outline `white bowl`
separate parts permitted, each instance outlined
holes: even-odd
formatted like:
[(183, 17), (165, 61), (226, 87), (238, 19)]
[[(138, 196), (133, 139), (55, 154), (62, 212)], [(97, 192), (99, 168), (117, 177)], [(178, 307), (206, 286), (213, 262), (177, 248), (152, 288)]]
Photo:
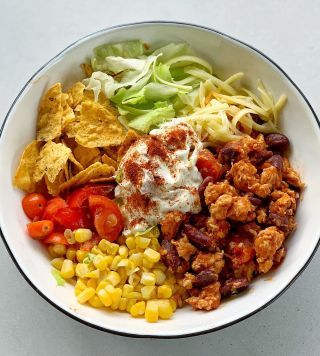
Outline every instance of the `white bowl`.
[[(2, 127), (0, 146), (1, 169), (0, 174), (0, 222), (3, 240), (12, 258), (22, 275), (39, 294), (58, 309), (73, 318), (95, 328), (119, 334), (140, 337), (159, 337), (168, 338), (189, 336), (220, 329), (244, 319), (262, 309), (273, 301), (286, 290), (307, 265), (318, 247), (320, 232), (320, 211), (318, 200), (320, 193), (319, 179), (320, 175), (320, 138), (319, 123), (314, 112), (304, 95), (280, 67), (259, 51), (237, 40), (211, 29), (188, 24), (163, 22), (145, 22), (114, 27), (97, 32), (82, 39), (69, 46), (45, 65), (29, 80), (13, 103)], [(217, 310), (209, 312), (193, 311), (188, 307), (178, 310), (171, 320), (150, 324), (141, 319), (135, 319), (124, 313), (102, 311), (77, 303), (72, 286), (57, 287), (50, 273), (51, 268), (47, 257), (39, 243), (27, 237), (25, 230), (26, 218), (21, 208), (22, 193), (12, 187), (12, 178), (20, 155), (25, 145), (34, 138), (38, 103), (41, 96), (48, 87), (59, 80), (66, 86), (83, 77), (79, 65), (89, 57), (93, 48), (107, 42), (116, 42), (130, 39), (140, 39), (156, 45), (162, 45), (171, 42), (187, 42), (202, 56), (212, 62), (215, 72), (224, 77), (239, 71), (245, 72), (247, 85), (254, 88), (258, 78), (262, 79), (267, 87), (277, 96), (286, 92), (288, 99), (281, 122), (283, 132), (291, 139), (291, 162), (298, 169), (307, 185), (297, 212), (298, 229), (287, 241), (288, 253), (282, 265), (274, 271), (257, 279), (252, 283), (249, 291), (223, 303)]]

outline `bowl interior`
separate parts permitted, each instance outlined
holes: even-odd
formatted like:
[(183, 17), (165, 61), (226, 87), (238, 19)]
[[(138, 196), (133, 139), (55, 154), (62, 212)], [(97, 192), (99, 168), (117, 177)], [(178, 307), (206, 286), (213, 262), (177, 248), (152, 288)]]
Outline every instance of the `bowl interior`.
[[(320, 232), (319, 208), (317, 198), (320, 194), (318, 179), (320, 175), (320, 166), (314, 162), (320, 162), (320, 142), (319, 127), (308, 105), (296, 88), (279, 69), (263, 56), (245, 45), (210, 30), (189, 25), (164, 23), (143, 23), (105, 30), (81, 40), (58, 56), (36, 74), (23, 90), (7, 118), (0, 141), (0, 157), (1, 161), (0, 182), (0, 223), (3, 234), (12, 253), (23, 272), (36, 288), (56, 305), (73, 316), (101, 328), (127, 334), (169, 337), (185, 335), (222, 327), (246, 316), (261, 308), (283, 290), (305, 265), (317, 245)], [(74, 295), (73, 286), (57, 287), (50, 272), (51, 268), (48, 257), (40, 245), (27, 237), (25, 231), (26, 218), (21, 208), (22, 193), (11, 186), (12, 178), (20, 155), (25, 145), (34, 138), (38, 104), (41, 96), (51, 84), (60, 81), (66, 90), (74, 81), (84, 78), (80, 66), (90, 55), (94, 47), (106, 42), (115, 42), (129, 39), (141, 39), (150, 44), (157, 46), (172, 42), (186, 41), (201, 55), (213, 64), (214, 72), (223, 78), (242, 70), (246, 75), (246, 84), (254, 89), (258, 79), (262, 79), (266, 86), (276, 97), (283, 93), (287, 93), (288, 101), (281, 119), (282, 130), (291, 139), (291, 149), (290, 156), (292, 163), (300, 172), (307, 185), (297, 213), (298, 230), (287, 240), (288, 253), (280, 268), (253, 282), (249, 291), (222, 304), (220, 308), (211, 312), (194, 312), (188, 307), (178, 310), (170, 321), (161, 321), (155, 324), (148, 324), (144, 320), (132, 318), (127, 314), (99, 310), (78, 304)]]

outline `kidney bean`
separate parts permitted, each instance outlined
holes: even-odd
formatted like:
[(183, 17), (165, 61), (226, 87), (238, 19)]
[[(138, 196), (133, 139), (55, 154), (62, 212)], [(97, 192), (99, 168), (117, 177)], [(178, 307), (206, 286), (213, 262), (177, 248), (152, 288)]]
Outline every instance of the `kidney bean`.
[(207, 177), (206, 177), (200, 185), (198, 189), (198, 191), (202, 207), (204, 208), (206, 207), (204, 195), (205, 190), (209, 183), (215, 183), (216, 181), (217, 180), (213, 177), (209, 176)]
[(283, 159), (281, 155), (277, 154), (274, 155), (266, 161), (268, 162), (275, 167), (280, 171), (284, 170), (283, 169)]
[(233, 294), (236, 294), (244, 290), (248, 287), (249, 283), (247, 279), (245, 278), (238, 278), (240, 279), (233, 278), (229, 278), (225, 283), (220, 289), (221, 294), (224, 296), (229, 296)]
[(265, 136), (265, 141), (268, 146), (272, 149), (282, 150), (286, 149), (289, 145), (289, 140), (285, 135), (277, 133), (273, 134), (269, 134)]
[(249, 196), (248, 198), (252, 205), (256, 206), (260, 206), (262, 204), (262, 200), (254, 196)]
[(161, 253), (162, 259), (165, 265), (173, 271), (176, 271), (179, 266), (180, 262), (178, 254), (175, 247), (171, 242), (167, 240), (163, 240), (161, 244)]
[(271, 151), (265, 150), (261, 150), (263, 151), (254, 151), (249, 153), (249, 158), (252, 164), (256, 165), (260, 165), (261, 164), (266, 160), (270, 158), (273, 154)]
[(188, 224), (185, 224), (183, 230), (183, 231), (191, 242), (198, 248), (201, 250), (208, 250), (212, 248), (214, 244), (211, 238), (207, 235), (199, 230)]
[(241, 155), (240, 149), (231, 144), (227, 144), (220, 150), (218, 158), (220, 162), (225, 163), (230, 163), (234, 161), (237, 161)]
[(211, 270), (207, 269), (202, 271), (196, 275), (196, 279), (193, 283), (193, 286), (197, 288), (202, 288), (218, 280), (218, 275), (212, 272)]

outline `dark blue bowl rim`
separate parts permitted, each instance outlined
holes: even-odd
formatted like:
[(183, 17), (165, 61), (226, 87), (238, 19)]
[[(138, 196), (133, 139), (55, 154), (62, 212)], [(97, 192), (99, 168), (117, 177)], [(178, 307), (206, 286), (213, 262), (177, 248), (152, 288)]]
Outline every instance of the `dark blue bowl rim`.
[[(117, 335), (135, 338), (173, 339), (183, 338), (202, 335), (223, 329), (238, 323), (254, 315), (269, 306), (283, 294), (296, 280), (308, 266), (315, 254), (320, 244), (320, 237), (310, 257), (298, 272), (278, 294), (262, 306), (254, 311), (244, 316), (233, 321), (220, 326), (199, 332), (189, 333), (181, 335), (163, 336), (144, 334), (136, 334), (116, 331), (98, 326), (88, 322), (74, 315), (63, 309), (51, 300), (38, 289), (26, 275), (19, 265), (12, 252), (0, 227), (0, 234), (3, 242), (12, 260), (23, 277), (39, 295), (56, 309), (73, 319), (83, 324), (95, 329)], [(25, 89), (36, 76), (41, 71), (68, 50), (84, 40), (101, 33), (115, 29), (139, 25), (171, 25), (186, 26), (206, 30), (217, 34), (228, 39), (235, 41), (247, 47), (261, 55), (280, 71), (295, 88), (300, 94), (312, 113), (317, 124), (320, 130), (320, 121), (310, 103), (299, 87), (295, 83), (281, 67), (270, 58), (262, 52), (254, 47), (238, 39), (217, 30), (204, 26), (185, 22), (169, 21), (156, 20), (154, 21), (144, 21), (117, 25), (99, 30), (81, 38), (68, 46), (42, 66), (33, 75), (22, 88), (10, 107), (0, 130), (0, 139), (2, 136), (3, 130), (13, 108)]]

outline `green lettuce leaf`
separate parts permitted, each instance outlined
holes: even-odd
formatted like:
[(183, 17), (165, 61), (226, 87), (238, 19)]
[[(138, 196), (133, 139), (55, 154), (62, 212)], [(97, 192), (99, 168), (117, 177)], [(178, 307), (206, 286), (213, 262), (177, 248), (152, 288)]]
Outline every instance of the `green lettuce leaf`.
[(159, 58), (159, 62), (165, 63), (175, 57), (185, 55), (189, 55), (193, 54), (192, 50), (191, 50), (190, 46), (185, 43), (171, 43), (167, 45), (157, 49), (151, 54), (156, 55), (162, 54)]

